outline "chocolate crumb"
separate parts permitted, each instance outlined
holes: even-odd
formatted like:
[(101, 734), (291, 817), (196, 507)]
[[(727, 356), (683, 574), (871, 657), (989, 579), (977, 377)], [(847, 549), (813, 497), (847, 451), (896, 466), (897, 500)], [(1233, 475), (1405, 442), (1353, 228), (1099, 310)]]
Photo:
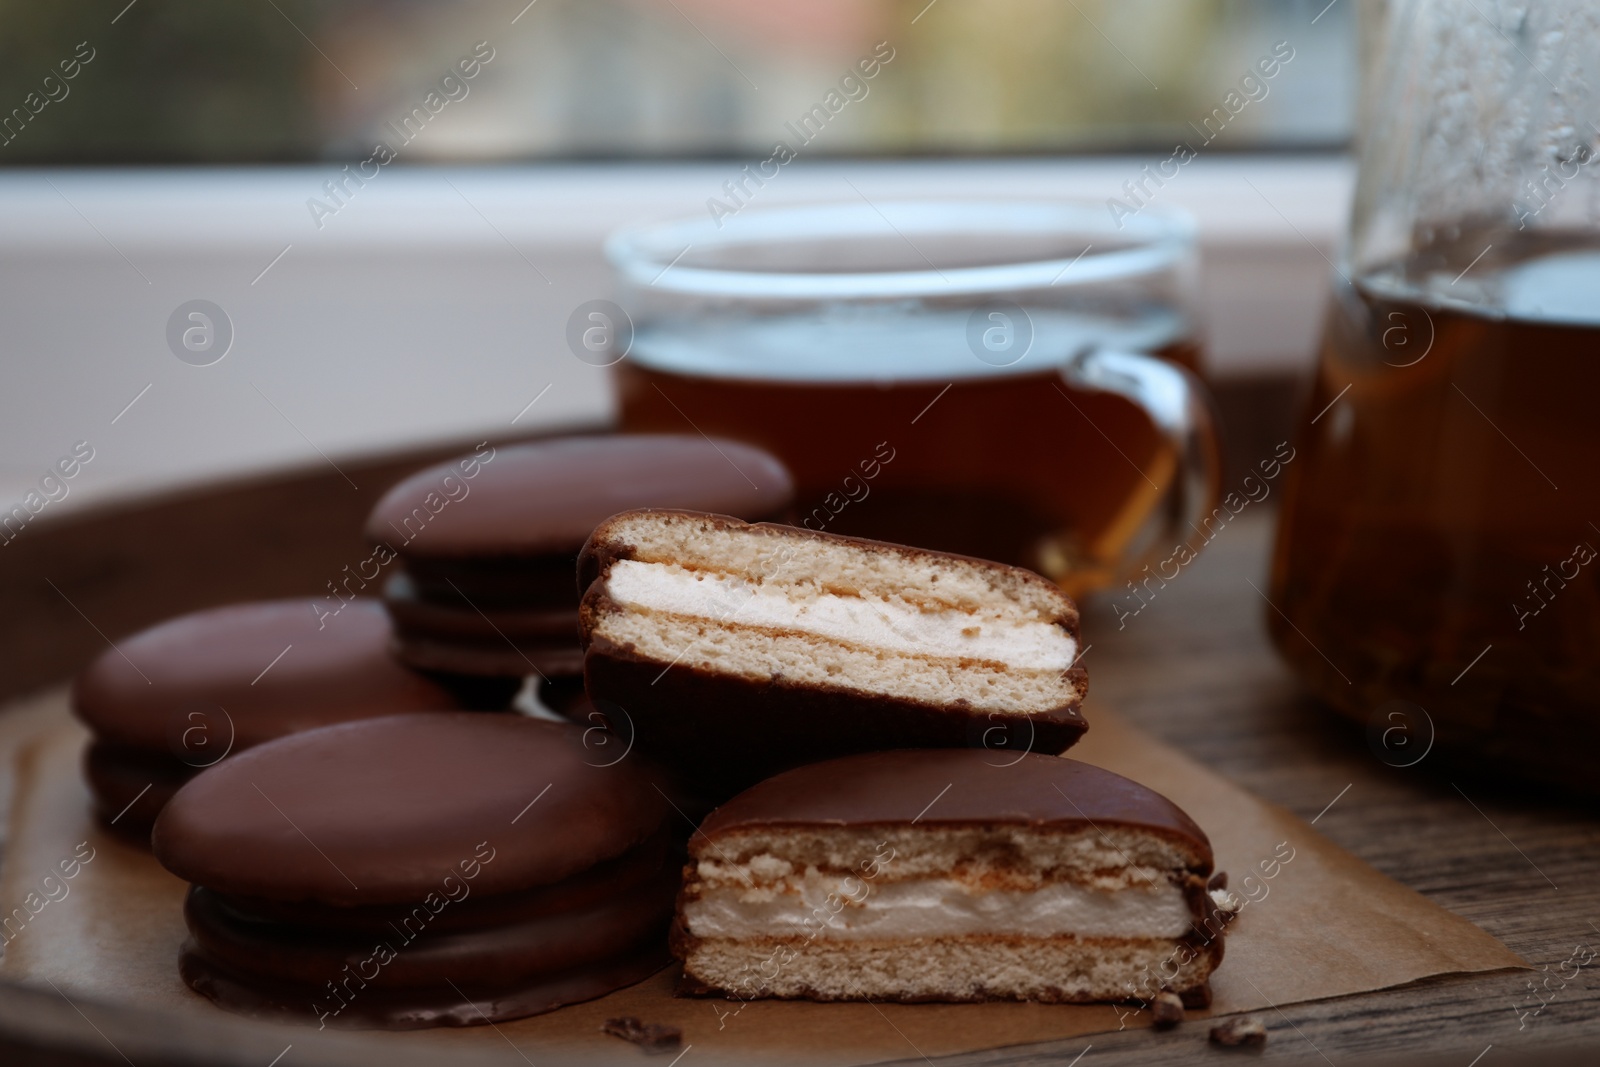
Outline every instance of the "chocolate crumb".
[(601, 1028), (604, 1033), (618, 1037), (637, 1045), (647, 1052), (658, 1053), (676, 1051), (682, 1044), (682, 1030), (678, 1027), (662, 1024), (644, 1024), (636, 1016), (607, 1019)]
[(1267, 1041), (1267, 1030), (1259, 1020), (1251, 1016), (1236, 1016), (1225, 1020), (1211, 1029), (1209, 1037), (1212, 1043), (1227, 1047), (1263, 1047)]
[(1184, 1004), (1178, 995), (1168, 990), (1155, 995), (1151, 1003), (1151, 1008), (1154, 1027), (1159, 1030), (1173, 1029), (1184, 1020)]
[(1184, 1007), (1190, 1010), (1203, 1010), (1212, 1006), (1212, 989), (1208, 981), (1199, 986), (1182, 992), (1180, 998)]
[(1228, 874), (1224, 871), (1218, 871), (1212, 875), (1207, 884), (1207, 890), (1226, 890), (1228, 883)]

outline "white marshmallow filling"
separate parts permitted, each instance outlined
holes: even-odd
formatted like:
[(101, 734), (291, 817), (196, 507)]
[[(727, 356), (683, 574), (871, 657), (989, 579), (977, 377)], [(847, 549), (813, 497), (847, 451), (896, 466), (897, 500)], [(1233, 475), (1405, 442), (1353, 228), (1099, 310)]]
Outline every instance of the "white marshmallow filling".
[(979, 888), (952, 878), (919, 878), (880, 883), (857, 876), (828, 875), (814, 869), (765, 887), (733, 886), (702, 888), (700, 898), (684, 903), (683, 916), (690, 933), (698, 938), (743, 940), (793, 937), (822, 940), (876, 940), (996, 935), (1045, 938), (1068, 935), (1084, 938), (1135, 939), (1176, 939), (1191, 929), (1192, 914), (1183, 890), (1166, 879), (1115, 890), (1055, 881), (1027, 891)]
[(607, 591), (611, 599), (623, 607), (759, 628), (796, 632), (848, 645), (862, 646), (905, 655), (981, 660), (1029, 670), (1063, 671), (1072, 666), (1077, 654), (1076, 641), (1062, 627), (1037, 619), (978, 614), (948, 607), (930, 609), (896, 597), (877, 595), (841, 595), (810, 584), (755, 583), (733, 575), (636, 560), (618, 560), (607, 574)]

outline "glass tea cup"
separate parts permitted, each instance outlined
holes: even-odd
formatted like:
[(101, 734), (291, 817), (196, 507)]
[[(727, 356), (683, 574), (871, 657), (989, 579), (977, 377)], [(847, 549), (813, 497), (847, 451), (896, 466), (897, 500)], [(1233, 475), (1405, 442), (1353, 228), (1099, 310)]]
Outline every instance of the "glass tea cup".
[(1191, 539), (1194, 525), (1215, 503), (1219, 464), (1209, 399), (1195, 377), (1200, 355), (1194, 332), (1195, 243), (1193, 225), (1184, 214), (1150, 208), (1114, 223), (1100, 205), (1068, 201), (844, 203), (743, 212), (733, 219), (680, 221), (623, 231), (606, 244), (632, 334), (615, 367), (623, 431), (699, 433), (749, 442), (779, 455), (797, 478), (797, 522), (810, 528), (947, 550), (1031, 567), (1078, 595), (1112, 584)]

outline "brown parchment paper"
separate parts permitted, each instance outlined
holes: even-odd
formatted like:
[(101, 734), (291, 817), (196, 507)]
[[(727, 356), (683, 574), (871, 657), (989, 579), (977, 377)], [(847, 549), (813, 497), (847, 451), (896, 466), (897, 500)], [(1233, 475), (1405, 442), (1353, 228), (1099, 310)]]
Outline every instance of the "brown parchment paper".
[[(1171, 748), (1122, 723), (1103, 707), (1090, 707), (1091, 731), (1069, 754), (1141, 781), (1174, 799), (1204, 827), (1236, 892), (1252, 874), (1252, 898), (1228, 934), (1226, 958), (1213, 980), (1216, 1015), (1375, 990), (1432, 976), (1528, 966), (1486, 933), (1339, 849), (1298, 818), (1239, 789)], [(480, 1052), (507, 1063), (513, 1048), (533, 1063), (644, 1060), (644, 1053), (598, 1031), (604, 1019), (624, 1015), (681, 1026), (690, 1049), (683, 1064), (772, 1062), (839, 1065), (963, 1052), (1148, 1025), (1149, 1013), (1111, 1006), (826, 1004), (769, 1001), (737, 1002), (673, 998), (671, 970), (626, 991), (535, 1018), (488, 1027), (388, 1033), (285, 1029), (297, 1064), (351, 1062), (352, 1049), (373, 1062), (409, 1062), (419, 1053), (443, 1062), (476, 1060)], [(63, 997), (151, 1010), (205, 1029), (235, 1019), (188, 990), (177, 977), (176, 957), (185, 933), (180, 911), (185, 886), (144, 853), (97, 830), (77, 766), (86, 735), (67, 715), (64, 692), (57, 691), (20, 708), (29, 734), (14, 747), (10, 819), (0, 883), (0, 907), (9, 913), (85, 841), (95, 852), (62, 899), (47, 904), (5, 948), (0, 980), (56, 988)]]

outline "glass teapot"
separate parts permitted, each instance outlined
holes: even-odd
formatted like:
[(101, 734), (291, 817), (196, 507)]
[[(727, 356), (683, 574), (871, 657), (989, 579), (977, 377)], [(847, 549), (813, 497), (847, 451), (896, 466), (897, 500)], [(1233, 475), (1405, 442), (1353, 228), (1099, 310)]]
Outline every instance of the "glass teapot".
[(1336, 269), (1335, 292), (1313, 388), (1290, 465), (1273, 564), (1268, 622), (1279, 651), (1317, 696), (1366, 724), (1379, 758), (1396, 766), (1419, 761), (1435, 743), (1442, 754), (1592, 795), (1600, 792), (1593, 762), (1600, 740), (1600, 161), (1600, 3), (1562, 0), (1520, 5), (1482, 0), (1395, 0), (1375, 7), (1352, 225)]

